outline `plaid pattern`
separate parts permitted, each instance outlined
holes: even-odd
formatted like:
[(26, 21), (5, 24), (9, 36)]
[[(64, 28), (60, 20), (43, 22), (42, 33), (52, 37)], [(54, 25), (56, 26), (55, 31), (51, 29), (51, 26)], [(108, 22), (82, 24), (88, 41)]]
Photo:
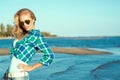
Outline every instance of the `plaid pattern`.
[(12, 44), (12, 48), (11, 46), (10, 51), (11, 57), (14, 56), (19, 59), (23, 61), (24, 62), (29, 63), (32, 58), (35, 54), (37, 50), (40, 50), (43, 54), (43, 55), (42, 59), (39, 60), (40, 63), (46, 66), (48, 66), (52, 61), (54, 57), (54, 54), (53, 53), (45, 41), (43, 36), (41, 35), (39, 30), (32, 30), (28, 33), (30, 34), (28, 35), (21, 40), (17, 41), (14, 47)]

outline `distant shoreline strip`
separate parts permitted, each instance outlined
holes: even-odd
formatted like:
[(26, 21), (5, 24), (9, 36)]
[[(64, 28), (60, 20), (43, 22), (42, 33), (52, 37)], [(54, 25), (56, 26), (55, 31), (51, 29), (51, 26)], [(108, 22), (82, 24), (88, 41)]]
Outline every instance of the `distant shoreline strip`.
[[(88, 49), (82, 48), (69, 48), (57, 47), (53, 47), (51, 48), (54, 53), (64, 53), (68, 54), (66, 53), (71, 54), (112, 54), (110, 52), (100, 51)], [(7, 55), (9, 53), (9, 49), (7, 48), (0, 48), (0, 55)], [(40, 52), (39, 50), (38, 52)]]

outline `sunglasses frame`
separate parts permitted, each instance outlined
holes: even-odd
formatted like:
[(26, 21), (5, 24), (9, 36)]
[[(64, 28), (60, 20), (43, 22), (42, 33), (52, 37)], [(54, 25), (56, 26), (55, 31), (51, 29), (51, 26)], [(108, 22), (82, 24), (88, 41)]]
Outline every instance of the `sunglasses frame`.
[(31, 21), (29, 19), (25, 19), (27, 20), (21, 21), (18, 23), (22, 26), (25, 24), (29, 25)]

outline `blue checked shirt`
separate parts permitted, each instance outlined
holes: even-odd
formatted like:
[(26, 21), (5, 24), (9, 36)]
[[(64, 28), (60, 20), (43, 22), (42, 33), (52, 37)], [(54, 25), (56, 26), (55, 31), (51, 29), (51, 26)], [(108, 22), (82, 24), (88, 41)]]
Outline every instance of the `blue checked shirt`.
[(39, 49), (43, 54), (43, 56), (39, 61), (40, 63), (46, 66), (47, 66), (53, 61), (54, 57), (54, 55), (52, 51), (49, 47), (45, 41), (43, 36), (41, 35), (39, 30), (31, 30), (28, 35), (21, 40), (18, 40), (15, 45), (15, 46), (12, 45), (11, 49), (10, 47), (10, 52), (11, 56), (14, 56), (19, 59), (23, 61), (24, 62), (28, 63), (30, 62), (32, 58)]

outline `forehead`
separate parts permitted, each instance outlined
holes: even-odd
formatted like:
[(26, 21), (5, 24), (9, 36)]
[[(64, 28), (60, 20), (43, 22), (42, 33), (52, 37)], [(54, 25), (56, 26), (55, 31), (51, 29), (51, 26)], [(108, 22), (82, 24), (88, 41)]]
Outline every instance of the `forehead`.
[(22, 21), (27, 19), (31, 19), (31, 18), (30, 14), (24, 14), (20, 15), (20, 20)]

